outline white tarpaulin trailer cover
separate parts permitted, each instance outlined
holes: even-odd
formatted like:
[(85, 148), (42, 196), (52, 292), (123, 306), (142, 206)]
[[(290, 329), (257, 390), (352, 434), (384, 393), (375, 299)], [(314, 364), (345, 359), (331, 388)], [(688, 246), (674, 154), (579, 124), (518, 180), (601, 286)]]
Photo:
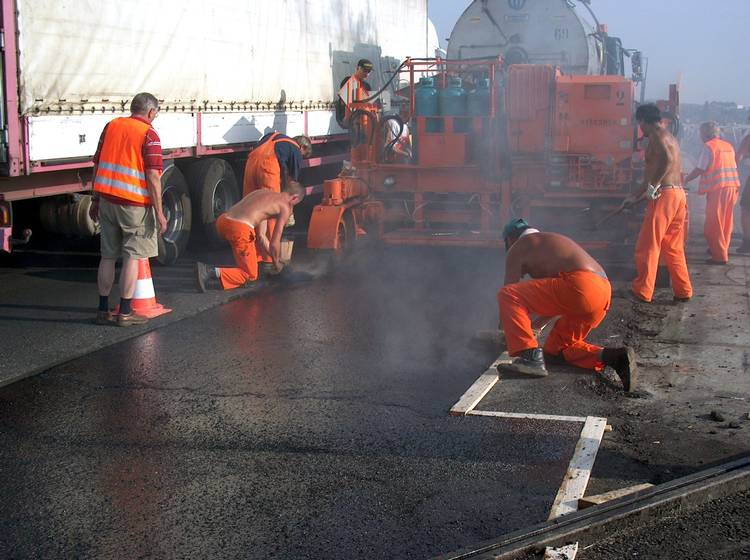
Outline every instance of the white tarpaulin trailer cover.
[(151, 91), (168, 106), (215, 104), (222, 108), (233, 103), (291, 103), (304, 105), (332, 102), (341, 79), (352, 72), (358, 58), (365, 57), (376, 63), (376, 73), (390, 70), (405, 57), (433, 56), (434, 41), (427, 18), (427, 0), (131, 0), (127, 2), (107, 0), (17, 0), (19, 36), (19, 77), (21, 114), (79, 108), (112, 108), (128, 101), (137, 91)]

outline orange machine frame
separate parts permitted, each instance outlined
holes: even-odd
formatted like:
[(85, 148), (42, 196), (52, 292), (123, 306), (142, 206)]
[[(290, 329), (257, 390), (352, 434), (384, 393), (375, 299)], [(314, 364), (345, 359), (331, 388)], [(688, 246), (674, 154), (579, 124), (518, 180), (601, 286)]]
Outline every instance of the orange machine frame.
[[(500, 57), (474, 60), (407, 59), (399, 70), (407, 85), (400, 92), (407, 99), (399, 116), (411, 127), (416, 153), (411, 162), (396, 162), (384, 155), (384, 127), (377, 104), (363, 103), (353, 104), (352, 167), (343, 171), (339, 178), (325, 182), (323, 202), (314, 208), (308, 232), (308, 247), (323, 249), (341, 249), (365, 233), (391, 244), (448, 245), (502, 247), (502, 226), (512, 216), (523, 216), (540, 226), (574, 235), (588, 228), (584, 244), (593, 249), (623, 243), (634, 237), (638, 220), (620, 216), (600, 232), (588, 227), (620, 203), (637, 182), (642, 169), (633, 114), (635, 92), (633, 82), (620, 76), (563, 76), (555, 67), (536, 65), (515, 65), (505, 68)], [(443, 88), (452, 76), (488, 78), (490, 103), (485, 117), (416, 116), (417, 82), (424, 75), (434, 76)], [(670, 100), (659, 104), (676, 115), (679, 101), (676, 87), (670, 89)], [(439, 127), (428, 126), (431, 120), (439, 120)]]

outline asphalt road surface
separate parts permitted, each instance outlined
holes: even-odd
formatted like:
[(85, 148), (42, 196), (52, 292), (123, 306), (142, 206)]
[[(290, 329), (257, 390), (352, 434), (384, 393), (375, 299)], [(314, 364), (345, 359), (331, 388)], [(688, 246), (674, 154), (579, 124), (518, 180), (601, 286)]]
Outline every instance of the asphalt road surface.
[(477, 251), (386, 251), (361, 253), (327, 273), (324, 261), (312, 261), (292, 271), (277, 283), (244, 298), (84, 356), (39, 375), (0, 389), (0, 492), (0, 557), (136, 558), (140, 557), (427, 558), (545, 520), (579, 436), (579, 424), (447, 416), (447, 412), (495, 356), (469, 344), (476, 331), (496, 325), (495, 292), (501, 281), (502, 254)]

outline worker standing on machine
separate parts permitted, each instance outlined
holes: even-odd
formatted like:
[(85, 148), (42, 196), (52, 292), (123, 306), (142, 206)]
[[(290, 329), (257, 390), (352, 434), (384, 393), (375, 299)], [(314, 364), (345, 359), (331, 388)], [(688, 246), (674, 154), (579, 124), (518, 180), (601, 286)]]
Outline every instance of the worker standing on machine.
[(706, 195), (706, 203), (704, 233), (710, 254), (707, 264), (726, 265), (729, 259), (729, 248), (732, 234), (734, 209), (739, 195), (740, 182), (735, 151), (730, 143), (720, 138), (720, 128), (716, 122), (703, 122), (700, 127), (701, 138), (704, 143), (697, 165), (685, 179), (686, 184), (700, 176), (699, 194)]
[[(298, 181), (303, 158), (308, 158), (312, 153), (312, 143), (309, 137), (302, 135), (292, 138), (275, 131), (271, 131), (261, 138), (258, 144), (249, 154), (245, 167), (243, 183), (243, 197), (259, 189), (267, 189), (274, 192), (281, 192), (293, 181)], [(270, 264), (273, 260), (263, 246), (259, 244), (256, 251), (258, 262)], [(275, 220), (271, 220), (267, 225), (269, 238), (273, 236), (276, 225)], [(293, 214), (290, 218), (293, 226)]]
[(336, 115), (337, 121), (342, 128), (349, 129), (351, 125), (351, 108), (353, 103), (362, 101), (368, 98), (372, 89), (370, 85), (366, 80), (368, 76), (373, 70), (373, 63), (366, 59), (359, 59), (356, 70), (354, 74), (347, 77), (341, 82), (336, 105)]
[(662, 122), (661, 112), (655, 104), (646, 104), (638, 107), (635, 117), (643, 133), (649, 139), (645, 155), (645, 172), (643, 186), (624, 200), (621, 208), (631, 206), (645, 198), (649, 199), (646, 213), (635, 248), (636, 276), (632, 283), (632, 296), (638, 301), (648, 303), (652, 301), (660, 257), (664, 260), (670, 274), (675, 302), (686, 302), (692, 297), (692, 287), (687, 266), (684, 249), (687, 214), (687, 203), (686, 194), (682, 186), (682, 166), (679, 144)]
[[(611, 287), (606, 274), (599, 263), (571, 239), (560, 234), (543, 232), (532, 228), (524, 219), (514, 219), (505, 228), (503, 234), (507, 252), (504, 285), (497, 294), (501, 325), (506, 341), (508, 353), (516, 359), (510, 364), (498, 365), (498, 371), (513, 371), (538, 377), (547, 376), (545, 359), (550, 363), (564, 363), (601, 373), (607, 365), (612, 367), (621, 380), (625, 391), (630, 391), (635, 387), (637, 372), (636, 358), (633, 350), (627, 347), (605, 348), (587, 343), (585, 339), (589, 332), (600, 324), (610, 307)], [(541, 317), (536, 322), (548, 322), (550, 317), (559, 317), (541, 350), (532, 328), (531, 313)], [(523, 275), (529, 275), (533, 280), (521, 282)]]
[(200, 262), (196, 262), (196, 283), (199, 291), (204, 292), (216, 280), (222, 289), (227, 290), (239, 287), (258, 278), (258, 262), (256, 254), (256, 240), (271, 257), (275, 273), (280, 273), (286, 263), (281, 260), (281, 240), (283, 228), (276, 228), (270, 237), (265, 225), (274, 218), (284, 224), (292, 213), (293, 207), (304, 199), (305, 190), (298, 182), (290, 181), (283, 192), (278, 193), (265, 189), (259, 189), (249, 194), (217, 219), (216, 226), (219, 236), (228, 241), (232, 249), (237, 267), (213, 267)]

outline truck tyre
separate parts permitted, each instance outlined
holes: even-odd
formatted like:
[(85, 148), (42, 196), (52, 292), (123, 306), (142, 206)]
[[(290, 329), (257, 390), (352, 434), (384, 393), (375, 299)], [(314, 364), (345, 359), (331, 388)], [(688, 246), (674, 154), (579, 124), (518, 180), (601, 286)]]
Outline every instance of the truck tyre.
[(206, 239), (211, 245), (221, 245), (222, 241), (215, 230), (215, 220), (240, 200), (240, 189), (231, 165), (223, 159), (215, 158), (208, 158), (197, 161), (189, 168), (187, 173), (193, 199), (196, 204), (194, 211), (194, 217), (201, 226)]
[(167, 231), (158, 237), (158, 245), (159, 249), (158, 260), (162, 265), (170, 265), (175, 263), (180, 256), (184, 254), (189, 240), (192, 223), (192, 209), (188, 186), (183, 174), (175, 165), (171, 165), (164, 172), (161, 178), (163, 211), (167, 220)]

